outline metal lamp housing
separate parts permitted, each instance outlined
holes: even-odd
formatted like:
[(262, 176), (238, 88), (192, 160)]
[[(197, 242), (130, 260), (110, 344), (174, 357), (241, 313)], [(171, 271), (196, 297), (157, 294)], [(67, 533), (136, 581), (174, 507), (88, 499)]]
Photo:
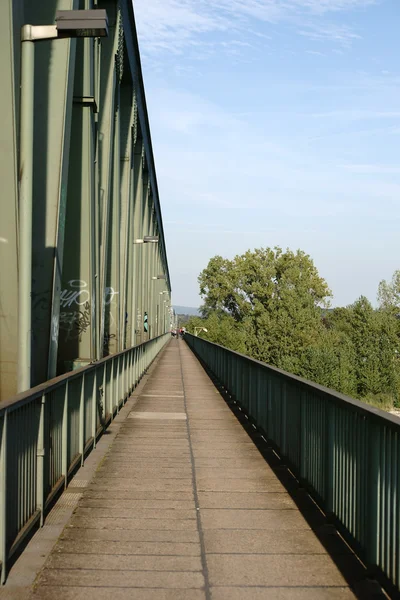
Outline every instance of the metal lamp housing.
[(57, 10), (55, 20), (59, 37), (108, 37), (108, 20), (106, 10), (102, 9), (96, 9), (94, 10)]

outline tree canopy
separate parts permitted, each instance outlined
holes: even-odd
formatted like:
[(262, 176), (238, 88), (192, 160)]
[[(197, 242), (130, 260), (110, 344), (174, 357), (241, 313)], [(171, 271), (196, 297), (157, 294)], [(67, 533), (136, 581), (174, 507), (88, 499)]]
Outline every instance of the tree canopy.
[(378, 292), (378, 301), (381, 309), (387, 309), (399, 312), (400, 314), (400, 270), (396, 270), (393, 275), (392, 280), (389, 282), (382, 280), (379, 285)]
[(229, 260), (220, 256), (213, 257), (198, 277), (203, 303), (201, 307), (202, 318), (191, 318), (187, 330), (194, 331), (194, 326), (205, 326), (208, 331), (201, 335), (210, 340), (326, 386), (384, 407), (391, 406), (399, 401), (400, 391), (399, 325), (400, 303), (400, 270), (395, 272), (391, 282), (381, 281), (378, 291), (379, 308), (375, 310), (366, 297), (361, 297), (348, 307), (328, 309), (331, 292), (326, 281), (320, 276), (310, 256), (300, 250), (294, 252), (276, 247), (250, 250)]
[(293, 369), (300, 359), (300, 349), (317, 337), (322, 328), (321, 317), (321, 306), (327, 306), (331, 293), (327, 284), (320, 276), (311, 258), (300, 250), (295, 253), (288, 249), (284, 252), (280, 247), (249, 251), (230, 260), (217, 256), (211, 259), (199, 276), (200, 292), (204, 300), (201, 310), (204, 318), (215, 312), (228, 315), (246, 332), (246, 349), (248, 354), (256, 358), (287, 369)]

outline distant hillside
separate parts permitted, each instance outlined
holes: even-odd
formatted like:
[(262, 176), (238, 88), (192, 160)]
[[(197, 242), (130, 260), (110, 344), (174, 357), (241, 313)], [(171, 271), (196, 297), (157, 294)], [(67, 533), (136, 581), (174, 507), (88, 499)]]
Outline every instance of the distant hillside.
[(175, 305), (173, 307), (175, 311), (176, 314), (183, 314), (193, 316), (200, 316), (199, 309), (194, 307), (179, 306)]

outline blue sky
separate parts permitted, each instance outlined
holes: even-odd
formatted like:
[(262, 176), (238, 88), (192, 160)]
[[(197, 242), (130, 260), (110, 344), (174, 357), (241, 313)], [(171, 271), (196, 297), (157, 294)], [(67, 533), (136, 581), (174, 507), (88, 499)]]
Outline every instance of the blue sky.
[(279, 246), (308, 252), (333, 291), (333, 306), (349, 304), (362, 294), (375, 303), (378, 283), (400, 267), (400, 95), (399, 42), (400, 0), (134, 0), (135, 12), (171, 274), (174, 304), (199, 306), (197, 276), (215, 254), (230, 258), (251, 248)]

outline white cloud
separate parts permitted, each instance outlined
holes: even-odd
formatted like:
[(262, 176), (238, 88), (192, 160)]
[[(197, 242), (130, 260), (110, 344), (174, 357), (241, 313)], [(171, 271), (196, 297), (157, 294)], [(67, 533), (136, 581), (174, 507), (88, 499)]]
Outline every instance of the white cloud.
[[(377, 218), (383, 211), (390, 212), (400, 193), (399, 169), (370, 161), (359, 149), (352, 158), (347, 152), (348, 146), (344, 144), (340, 154), (333, 156), (327, 149), (321, 153), (303, 145), (300, 137), (296, 144), (280, 135), (267, 137), (257, 126), (258, 120), (246, 120), (192, 93), (157, 87), (152, 90), (150, 103), (160, 191), (167, 220), (176, 218), (176, 214), (194, 230), (205, 226), (212, 213), (220, 229), (225, 232), (239, 230), (241, 225), (250, 232), (247, 214), (252, 213), (257, 226), (285, 217), (289, 221), (306, 216), (312, 221), (317, 218), (336, 218), (340, 215), (355, 219), (361, 211), (364, 217)], [(385, 180), (381, 175), (391, 176)]]
[(288, 4), (301, 10), (307, 9), (316, 14), (321, 14), (330, 12), (347, 11), (359, 8), (363, 8), (375, 4), (377, 0), (290, 0)]
[(199, 37), (211, 34), (237, 38), (239, 34), (246, 36), (250, 35), (261, 39), (257, 27), (257, 22), (274, 24), (287, 22), (301, 34), (315, 40), (328, 40), (344, 45), (348, 45), (360, 36), (345, 25), (333, 25), (326, 21), (330, 14), (365, 8), (380, 0), (134, 0), (135, 12), (142, 52), (147, 56), (167, 51), (174, 54), (182, 54), (186, 48), (201, 51), (198, 43)]
[[(400, 175), (400, 167), (391, 165), (371, 164), (349, 164), (347, 165), (341, 165), (341, 168), (354, 173), (363, 174), (385, 175), (392, 174)], [(394, 191), (398, 192), (398, 188)]]
[(314, 41), (328, 41), (333, 42), (345, 47), (350, 46), (353, 41), (361, 38), (361, 36), (355, 33), (352, 29), (347, 26), (343, 25), (340, 26), (328, 24), (321, 25), (321, 24), (310, 23), (298, 30), (299, 34), (308, 38)]
[(338, 110), (311, 114), (310, 116), (316, 118), (329, 119), (334, 118), (355, 121), (359, 120), (388, 119), (398, 119), (400, 116), (400, 111), (378, 111), (355, 109), (349, 109), (347, 110)]
[(306, 53), (312, 55), (324, 57), (326, 56), (326, 54), (318, 51), (308, 50), (306, 50)]

